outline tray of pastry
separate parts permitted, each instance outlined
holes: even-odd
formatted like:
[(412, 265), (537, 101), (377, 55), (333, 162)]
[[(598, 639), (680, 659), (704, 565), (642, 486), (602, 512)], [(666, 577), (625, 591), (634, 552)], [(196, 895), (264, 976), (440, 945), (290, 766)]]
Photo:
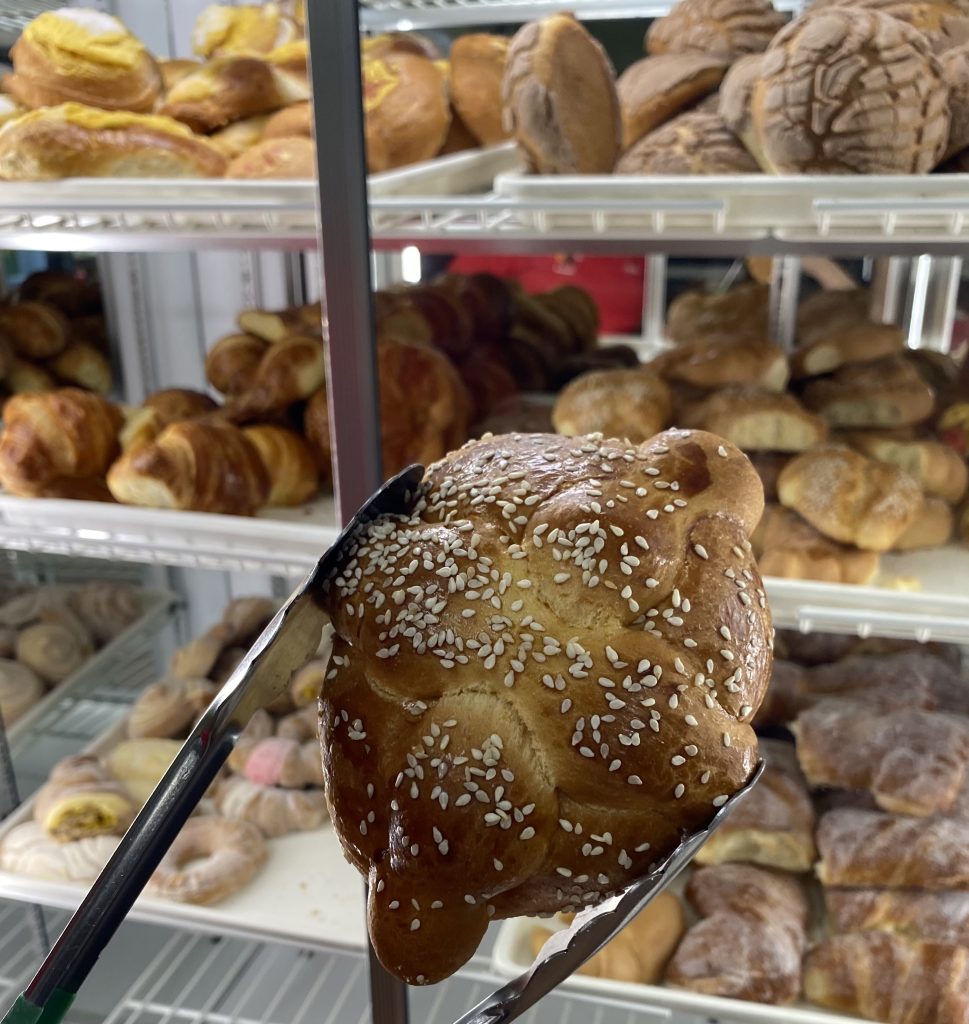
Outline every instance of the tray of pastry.
[(5, 641), (0, 698), (8, 739), (14, 756), (28, 741), (29, 734), (60, 701), (101, 687), (114, 669), (136, 664), (144, 649), (155, 645), (157, 634), (175, 597), (170, 593), (139, 588), (111, 581), (94, 581), (80, 586), (44, 585), (30, 588), (0, 604), (0, 624)]
[[(318, 948), (363, 949), (365, 944), (363, 887), (326, 822), (321, 789), (282, 789), (250, 782), (245, 775), (230, 771), (213, 789), (180, 837), (182, 847), (163, 866), (131, 912), (134, 919), (202, 930), (221, 935), (257, 936)], [(130, 737), (130, 726), (122, 721), (104, 733), (81, 754), (55, 765), (45, 786), (0, 825), (0, 896), (69, 909), (76, 909), (94, 878), (116, 846), (120, 833), (176, 752), (180, 741), (153, 736)], [(165, 680), (168, 696), (176, 695), (182, 708), (209, 697), (208, 687), (190, 686), (174, 692), (172, 680)], [(83, 815), (92, 810), (100, 816), (102, 834), (86, 834)], [(159, 700), (140, 704), (142, 718), (158, 714)], [(269, 758), (258, 753), (261, 771)], [(88, 804), (70, 803), (80, 795)], [(233, 856), (222, 860), (223, 849)]]
[(895, 236), (964, 236), (969, 230), (969, 175), (953, 174), (933, 176), (763, 175), (636, 176), (632, 175), (533, 175), (514, 171), (496, 176), (495, 189), (498, 198), (515, 201), (541, 212), (549, 230), (577, 227), (595, 213), (608, 229), (629, 230), (635, 225), (628, 218), (661, 218), (660, 228), (668, 232), (695, 230), (701, 225), (722, 235), (773, 234), (783, 238)]

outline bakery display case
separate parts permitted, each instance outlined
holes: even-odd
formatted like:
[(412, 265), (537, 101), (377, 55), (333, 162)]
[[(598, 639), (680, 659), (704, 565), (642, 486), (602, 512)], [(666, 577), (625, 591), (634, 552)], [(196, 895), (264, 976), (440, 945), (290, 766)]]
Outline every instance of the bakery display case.
[[(528, 422), (644, 438), (675, 422), (710, 429), (749, 452), (775, 500), (754, 539), (775, 624), (788, 631), (758, 726), (769, 757), (759, 800), (633, 929), (528, 1014), (532, 1022), (961, 1021), (957, 979), (966, 971), (962, 866), (957, 856), (940, 884), (932, 862), (867, 858), (849, 844), (892, 825), (899, 835), (962, 843), (957, 777), (965, 769), (963, 645), (969, 645), (969, 552), (959, 531), (965, 459), (952, 455), (959, 413), (945, 421), (934, 403), (941, 381), (900, 361), (910, 348), (949, 349), (968, 217), (965, 174), (907, 174), (940, 145), (929, 84), (912, 168), (879, 165), (880, 174), (795, 174), (775, 147), (766, 157), (783, 173), (759, 174), (753, 152), (765, 140), (724, 129), (709, 107), (693, 113), (729, 77), (725, 54), (666, 62), (682, 79), (660, 113), (641, 110), (642, 120), (625, 131), (625, 157), (581, 167), (541, 166), (542, 145), (529, 135), (528, 97), (511, 95), (513, 143), (492, 104), (474, 130), (471, 149), (455, 138), (455, 123), (475, 121), (457, 99), (460, 74), (410, 54), (391, 70), (431, 91), (451, 82), (453, 111), (424, 106), (421, 138), (393, 139), (367, 125), (370, 175), (359, 153), (363, 109), (384, 85), (364, 68), (353, 44), (359, 28), (377, 39), (363, 46), (363, 63), (380, 59), (387, 32), (444, 31), (459, 38), (568, 11), (594, 28), (600, 20), (660, 18), (671, 11), (667, 0), (365, 0), (309, 10), (305, 32), (313, 68), (308, 79), (284, 52), (268, 61), (273, 104), (299, 120), (300, 145), (281, 152), (265, 131), (270, 112), (247, 107), (232, 133), (194, 103), (197, 75), (219, 80), (230, 57), (207, 52), (205, 68), (178, 68), (204, 3), (169, 1), (151, 12), (123, 0), (112, 9), (187, 83), (163, 110), (250, 161), (243, 177), (68, 177), (0, 185), (0, 247), (97, 254), (108, 320), (121, 357), (112, 397), (150, 414), (151, 396), (172, 387), (207, 389), (267, 464), (281, 462), (274, 429), (313, 448), (288, 492), (276, 479), (249, 502), (204, 510), (168, 483), (163, 509), (139, 501), (149, 462), (160, 456), (163, 434), (150, 425), (142, 458), (116, 451), (98, 471), (115, 502), (84, 500), (93, 494), (0, 492), (0, 545), (20, 558), (93, 558), (153, 567), (144, 619), (6, 735), (26, 799), (0, 821), (0, 1007), (12, 1000), (116, 839), (101, 844), (85, 875), (36, 878), (57, 762), (80, 751), (104, 772), (127, 743), (185, 734), (131, 734), (142, 702), (203, 676), (202, 695), (225, 674), (158, 661), (173, 591), (189, 606), (179, 621), (182, 651), (217, 630), (228, 594), (272, 593), (276, 599), (313, 565), (340, 525), (382, 478), (416, 458), (429, 463), (475, 434), (471, 422), (502, 432), (511, 419), (501, 400), (528, 397)], [(280, 834), (268, 812), (250, 878), (210, 906), (164, 898), (162, 881), (134, 909), (68, 1019), (400, 1022), (453, 1019), (529, 965), (542, 938), (565, 920), (516, 918), (491, 926), (467, 965), (441, 984), (404, 989), (368, 961), (365, 894), (334, 830), (304, 805), (306, 826)], [(414, 255), (574, 252), (645, 257), (642, 334), (604, 338), (578, 295), (526, 290), (479, 293), (459, 274), (420, 281)], [(739, 339), (737, 380), (716, 370), (724, 350), (692, 352), (683, 296), (670, 304), (676, 259), (747, 261), (748, 275), (763, 282), (751, 307), (776, 345)], [(841, 364), (807, 335), (804, 269), (817, 258), (871, 261), (859, 350)], [(213, 795), (214, 808), (250, 812), (256, 797), (320, 802), (318, 785), (281, 783), (300, 746), (277, 714)], [(285, 402), (269, 405), (256, 397), (249, 376), (270, 348), (303, 321), (315, 359), (327, 334), (327, 391), (312, 374)], [(832, 526), (816, 479), (876, 480), (873, 500), (904, 506), (873, 548), (865, 546), (865, 515)], [(951, 1006), (862, 991), (858, 973), (877, 958), (921, 991), (930, 960), (925, 944), (943, 945)], [(891, 754), (916, 760), (945, 745), (946, 783), (915, 797), (891, 776)], [(866, 391), (866, 402), (905, 391), (911, 421), (857, 422), (838, 413)], [(682, 9), (650, 31), (651, 61), (688, 39), (694, 28)], [(724, 935), (748, 958), (771, 957), (771, 972), (751, 970), (737, 982), (715, 957)], [(746, 29), (763, 49), (801, 5), (781, 0)], [(315, 132), (329, 140), (315, 167), (305, 100), (309, 82), (328, 102), (316, 105)], [(760, 412), (783, 419), (783, 443), (760, 439)], [(820, 465), (827, 456), (807, 449), (835, 435), (851, 453)], [(293, 161), (291, 175), (244, 181), (272, 160)], [(26, 141), (0, 131), (0, 171)], [(586, 140), (607, 139), (609, 119), (578, 122)], [(493, 53), (466, 43), (496, 89)], [(64, 117), (82, 132), (108, 126), (76, 111)], [(721, 162), (716, 174), (695, 173), (699, 153)], [(836, 759), (843, 748), (864, 748), (849, 771)], [(197, 142), (190, 159), (212, 161), (211, 142)], [(909, 494), (890, 463), (920, 483)], [(393, 321), (394, 338), (362, 343)], [(180, 880), (191, 853), (167, 865)], [(633, 75), (617, 98), (645, 87)]]

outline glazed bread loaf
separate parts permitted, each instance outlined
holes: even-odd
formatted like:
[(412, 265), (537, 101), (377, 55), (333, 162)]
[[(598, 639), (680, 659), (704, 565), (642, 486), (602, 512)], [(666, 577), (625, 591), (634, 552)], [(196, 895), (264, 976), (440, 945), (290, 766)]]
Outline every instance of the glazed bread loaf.
[[(760, 169), (756, 162), (718, 113), (705, 111), (687, 111), (643, 136), (622, 155), (616, 165), (616, 173), (647, 175), (745, 174), (758, 173)], [(689, 56), (673, 58), (677, 60), (689, 59)]]
[(754, 387), (731, 387), (717, 391), (685, 412), (681, 419), (684, 426), (700, 428), (725, 437), (744, 451), (765, 451), (798, 452), (807, 450), (825, 439), (827, 430), (823, 420), (804, 409), (793, 395), (764, 390)]
[(118, 19), (99, 11), (66, 7), (42, 13), (27, 25), (9, 53), (15, 72), (4, 79), (4, 90), (25, 107), (38, 108), (72, 102), (113, 110), (147, 113), (152, 110), (161, 91), (162, 81), (157, 65), (140, 41), (132, 35)]
[[(721, 440), (700, 432), (668, 431), (643, 444), (542, 434), (514, 434), (471, 442), (429, 469), (413, 513), (376, 520), (358, 537), (355, 552), (330, 587), (328, 605), (336, 633), (320, 704), (321, 738), (330, 813), (349, 860), (369, 879), (369, 924), (374, 946), (387, 969), (414, 983), (430, 983), (451, 974), (473, 953), (491, 918), (583, 908), (635, 879), (743, 784), (756, 762), (756, 739), (749, 724), (768, 682), (772, 631), (765, 599), (746, 540), (762, 511), (761, 487), (744, 455)], [(392, 860), (383, 856), (391, 841), (398, 852)]]
[(50, 180), (68, 177), (215, 177), (223, 175), (227, 160), (215, 145), (168, 117), (101, 110), (76, 103), (66, 104), (32, 111), (0, 127), (0, 178), (7, 180)]
[(721, 58), (729, 62), (748, 54), (763, 51), (785, 23), (785, 18), (775, 10), (768, 0), (679, 0), (666, 16), (657, 19), (651, 24), (644, 41), (646, 51), (651, 54), (675, 53), (680, 54), (700, 53)]
[(530, 164), (539, 174), (611, 173), (619, 154), (622, 140), (622, 121), (613, 68), (602, 46), (592, 38), (572, 15), (563, 13), (524, 26), (515, 36), (508, 51), (503, 88), (505, 117)]
[(924, 504), (924, 495), (914, 479), (894, 466), (873, 461), (846, 447), (835, 445), (823, 445), (794, 458), (781, 472), (778, 482), (778, 494), (782, 504), (798, 513), (813, 526), (831, 539), (872, 551), (887, 551), (916, 520)]
[(820, 414), (830, 426), (840, 428), (892, 428), (920, 423), (932, 414), (935, 403), (935, 394), (911, 362), (898, 355), (873, 361), (842, 366), (831, 377), (811, 381), (805, 389), (803, 397), (806, 405)]
[(572, 435), (598, 432), (609, 437), (626, 438), (637, 443), (644, 441), (660, 431), (668, 422), (671, 411), (671, 401), (668, 388), (660, 378), (643, 366), (629, 369), (602, 370), (581, 375), (567, 385), (557, 397), (551, 418), (558, 433)]
[[(751, 125), (743, 140), (765, 171), (777, 174), (805, 173), (840, 174), (923, 174), (933, 170), (943, 156), (949, 132), (948, 89), (941, 66), (924, 35), (907, 24), (883, 13), (852, 7), (827, 8), (801, 17), (776, 34), (767, 50), (751, 95)], [(837, 74), (838, 68), (853, 67), (853, 74)]]

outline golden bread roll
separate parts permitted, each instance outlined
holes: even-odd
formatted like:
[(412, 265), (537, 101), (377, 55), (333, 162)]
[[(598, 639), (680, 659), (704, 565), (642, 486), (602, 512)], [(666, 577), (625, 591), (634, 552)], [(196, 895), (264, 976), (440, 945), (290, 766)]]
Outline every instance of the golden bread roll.
[(678, 0), (668, 13), (652, 22), (646, 34), (644, 45), (646, 52), (653, 55), (701, 53), (731, 62), (746, 54), (762, 52), (785, 23), (785, 18), (775, 10), (769, 0)]
[(932, 415), (935, 403), (934, 392), (910, 362), (898, 356), (890, 356), (872, 362), (843, 365), (829, 378), (812, 380), (804, 390), (803, 398), (806, 405), (820, 415), (832, 428), (893, 428), (920, 423)]
[(53, 305), (35, 301), (26, 301), (11, 305), (0, 306), (0, 331), (11, 343), (17, 355), (29, 360), (44, 360), (56, 356), (67, 347), (70, 335), (70, 325), (63, 313)]
[(0, 94), (0, 126), (18, 117), (27, 112), (27, 108), (18, 104), (10, 97), (4, 94)]
[[(336, 633), (319, 709), (326, 789), (333, 822), (349, 860), (370, 880), (368, 914), (371, 938), (384, 966), (409, 982), (433, 984), (468, 960), (492, 919), (585, 907), (637, 878), (744, 783), (756, 762), (756, 739), (749, 723), (766, 690), (770, 669), (770, 618), (747, 540), (762, 511), (761, 485), (742, 453), (703, 432), (668, 431), (643, 444), (542, 434), (514, 434), (474, 441), (428, 469), (414, 514), (377, 520), (362, 533), (356, 554), (333, 583), (327, 602)], [(426, 773), (413, 751), (439, 757), (444, 769)], [(433, 599), (437, 623), (426, 625), (420, 592)], [(397, 577), (416, 557), (407, 594)], [(390, 836), (404, 836), (393, 859), (384, 856)]]
[(271, 311), (255, 308), (242, 311), (237, 318), (239, 330), (269, 342), (278, 342), (291, 333), (322, 335), (322, 305), (318, 302), (277, 311)]
[(453, 43), (449, 55), (451, 72), (450, 81), (452, 102), (460, 119), (477, 142), (485, 147), (499, 143), (511, 136), (502, 121), (502, 84), (509, 44), (509, 40), (503, 36), (480, 33), (460, 35)]
[[(833, 174), (922, 174), (933, 170), (943, 156), (949, 131), (948, 91), (941, 66), (924, 35), (903, 22), (882, 13), (854, 7), (831, 7), (801, 17), (777, 34), (768, 49), (752, 94), (751, 129), (742, 139), (765, 171), (776, 174), (818, 173)], [(856, 69), (852, 75), (838, 75), (831, 70), (849, 66)]]
[(257, 143), (232, 160), (225, 172), (226, 178), (287, 180), (315, 178), (317, 172), (315, 144), (310, 138), (289, 137), (285, 138), (271, 138)]
[(241, 430), (213, 417), (174, 423), (163, 430), (155, 441), (125, 452), (111, 467), (107, 479), (112, 494), (118, 502), (157, 508), (173, 508), (241, 515), (252, 514), (265, 504), (269, 493), (269, 479), (257, 451)]
[(873, 583), (880, 569), (880, 557), (877, 551), (867, 551), (834, 541), (818, 531), (795, 512), (776, 504), (768, 504), (753, 538), (754, 549), (761, 569), (765, 576), (812, 580), (833, 583), (864, 585)]
[(266, 139), (284, 137), (298, 137), (313, 138), (313, 123), (312, 106), (310, 102), (306, 101), (292, 104), (273, 114), (266, 119), (261, 138)]
[(666, 380), (686, 384), (706, 390), (732, 385), (751, 385), (773, 392), (783, 392), (788, 380), (788, 367), (787, 358), (783, 350), (770, 342), (754, 338), (715, 337), (680, 344), (656, 358), (648, 365)]
[(442, 156), (473, 149), (479, 148), (478, 140), (473, 136), (452, 105), (451, 114), (451, 120), (445, 140), (438, 155)]
[(814, 11), (833, 6), (846, 6), (876, 10), (907, 23), (927, 37), (934, 51), (939, 54), (969, 43), (969, 6), (959, 0), (812, 0), (809, 10)]
[(271, 119), (269, 115), (260, 114), (233, 123), (215, 132), (209, 136), (210, 141), (225, 155), (228, 160), (232, 160), (262, 140), (265, 129)]
[(240, 5), (214, 4), (207, 7), (198, 15), (192, 33), (192, 50), (203, 58), (242, 54), (252, 55), (266, 54), (278, 47), (297, 39), (299, 32), (296, 23), (285, 15), (278, 3), (270, 2), (262, 4), (248, 4)]
[(259, 365), (268, 348), (267, 341), (250, 334), (243, 333), (227, 335), (216, 342), (206, 355), (205, 366), (206, 378), (212, 386), (225, 395), (232, 397), (242, 394), (253, 386)]
[(111, 389), (112, 383), (111, 365), (107, 357), (94, 347), (83, 343), (72, 343), (48, 363), (49, 367), (60, 380), (66, 384), (79, 386), (106, 396)]
[(157, 62), (162, 79), (164, 92), (166, 93), (185, 77), (201, 69), (202, 62), (194, 59), (184, 58), (163, 59)]
[(67, 480), (102, 479), (119, 451), (118, 435), (122, 422), (122, 415), (116, 407), (98, 395), (76, 388), (65, 388), (40, 394), (19, 394), (8, 399), (4, 407), (3, 431), (0, 435), (0, 483), (11, 494), (36, 495)]
[(19, 103), (32, 109), (67, 103), (78, 103), (106, 109), (142, 113), (151, 112), (161, 92), (162, 80), (157, 65), (142, 43), (117, 19), (101, 11), (63, 7), (52, 11), (46, 11), (28, 23), (9, 53), (15, 71), (4, 80), (4, 89)]
[[(650, 175), (746, 174), (760, 173), (760, 169), (743, 145), (727, 127), (720, 115), (714, 112), (689, 111), (678, 116), (643, 136), (620, 157), (615, 169), (617, 174)], [(676, 60), (690, 59), (686, 56), (672, 58)]]
[(433, 61), (440, 61), (443, 55), (437, 45), (428, 37), (419, 33), (410, 31), (394, 31), (361, 38), (361, 55), (365, 58), (381, 58), (392, 53), (405, 53), (424, 57)]
[(699, 291), (686, 291), (677, 296), (671, 303), (667, 312), (666, 332), (669, 338), (679, 343), (699, 341), (702, 334), (711, 334), (722, 337), (730, 336), (760, 339), (766, 338), (768, 333), (769, 287), (755, 282), (748, 282), (722, 293), (707, 293)]
[[(642, 984), (655, 984), (661, 980), (667, 963), (686, 929), (685, 914), (680, 900), (672, 893), (662, 892), (654, 899), (600, 951), (577, 970), (576, 974)], [(536, 957), (552, 933), (545, 925), (535, 925), (532, 930), (532, 955)], [(570, 924), (573, 915), (558, 915)]]
[(820, 446), (793, 459), (781, 473), (778, 483), (779, 498), (783, 505), (796, 511), (818, 530), (832, 539), (870, 551), (887, 551), (916, 520), (923, 507), (924, 495), (914, 479), (894, 466), (873, 461), (846, 447), (831, 444)]
[(270, 481), (270, 487), (267, 504), (271, 506), (292, 506), (301, 504), (311, 498), (319, 489), (319, 478), (313, 450), (303, 437), (293, 431), (273, 425), (257, 425), (243, 429), (244, 434), (256, 448)]
[(948, 445), (929, 437), (912, 437), (904, 431), (870, 430), (849, 432), (844, 438), (851, 446), (869, 457), (897, 466), (917, 480), (927, 494), (937, 496), (952, 504), (959, 502), (965, 495), (969, 481), (969, 468), (964, 457)]
[(795, 350), (791, 358), (792, 376), (800, 378), (827, 374), (849, 364), (867, 362), (902, 352), (905, 347), (905, 335), (896, 325), (861, 322), (834, 330), (830, 333), (821, 333), (814, 341)]
[(613, 68), (604, 49), (571, 14), (562, 13), (525, 25), (513, 38), (507, 57), (503, 89), (505, 117), (533, 169), (542, 174), (611, 174), (622, 145), (622, 121)]
[(955, 518), (951, 506), (939, 497), (926, 497), (919, 515), (903, 534), (897, 538), (893, 546), (894, 551), (903, 551), (942, 546), (951, 539), (955, 526)]
[(256, 57), (228, 56), (214, 59), (176, 83), (167, 94), (158, 111), (200, 132), (210, 132), (236, 121), (277, 110), (292, 103), (309, 99), (309, 89), (304, 79), (280, 69), (268, 60)]
[(719, 58), (701, 54), (647, 57), (632, 64), (617, 78), (616, 87), (621, 109), (623, 128), (622, 149), (627, 150), (641, 138), (717, 89), (727, 69), (727, 63)]
[(826, 335), (863, 324), (871, 323), (870, 316), (871, 297), (867, 290), (860, 288), (846, 290), (821, 290), (801, 301), (798, 306), (795, 324), (797, 342), (801, 346), (810, 346)]
[(601, 433), (608, 437), (626, 438), (637, 443), (647, 440), (666, 426), (671, 413), (671, 401), (668, 389), (663, 381), (646, 367), (596, 371), (581, 375), (568, 384), (557, 397), (551, 416), (557, 433), (569, 435)]
[(30, 112), (4, 125), (0, 130), (0, 179), (37, 181), (73, 177), (219, 177), (227, 167), (225, 157), (211, 142), (196, 135), (187, 127), (168, 117), (105, 111), (75, 103), (69, 103)]
[(364, 59), (362, 66), (363, 94), (368, 171), (375, 173), (430, 159), (439, 152), (447, 136), (450, 120), (450, 102), (446, 77), (433, 61), (408, 53), (394, 52), (384, 56)]
[(687, 408), (680, 417), (682, 425), (701, 429), (723, 436), (744, 451), (770, 451), (787, 453), (804, 451), (825, 440), (827, 431), (823, 420), (804, 409), (793, 395), (768, 391), (758, 388), (741, 386), (718, 390), (697, 404)]
[(233, 399), (227, 408), (232, 418), (240, 422), (259, 418), (286, 408), (313, 395), (323, 385), (325, 378), (325, 354), (322, 339), (308, 335), (290, 334), (268, 347), (256, 369), (251, 387)]

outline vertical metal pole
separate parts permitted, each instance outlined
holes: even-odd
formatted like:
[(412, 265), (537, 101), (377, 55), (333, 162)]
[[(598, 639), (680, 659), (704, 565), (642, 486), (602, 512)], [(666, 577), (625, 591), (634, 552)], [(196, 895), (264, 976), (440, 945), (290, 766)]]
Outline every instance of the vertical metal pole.
[(796, 317), (800, 289), (801, 263), (798, 256), (785, 256), (773, 258), (770, 287), (769, 330), (771, 339), (787, 352), (792, 351), (795, 345)]
[(958, 289), (961, 277), (962, 258), (958, 257), (939, 257), (924, 255), (914, 259), (906, 306), (906, 316), (903, 328), (907, 333), (907, 345), (912, 348), (923, 348), (946, 352), (950, 347)]
[[(366, 167), (362, 120), (362, 98), (357, 4), (348, 0), (306, 4), (314, 110), (319, 196), (319, 244), (323, 274), (322, 291), (328, 320), (327, 373), (331, 437), (334, 442), (334, 478), (338, 513), (343, 524), (382, 482), (378, 389), (371, 290)], [(371, 1016), (375, 1024), (407, 1024), (407, 988), (383, 969), (370, 949)]]
[(879, 323), (898, 324), (902, 316), (902, 295), (911, 260), (901, 257), (884, 257), (874, 261), (871, 283), (872, 302), (870, 312), (872, 319)]
[(642, 330), (643, 340), (651, 345), (661, 342), (665, 339), (665, 325), (667, 302), (667, 257), (663, 255), (651, 255), (647, 256), (644, 274), (644, 292), (642, 314)]

